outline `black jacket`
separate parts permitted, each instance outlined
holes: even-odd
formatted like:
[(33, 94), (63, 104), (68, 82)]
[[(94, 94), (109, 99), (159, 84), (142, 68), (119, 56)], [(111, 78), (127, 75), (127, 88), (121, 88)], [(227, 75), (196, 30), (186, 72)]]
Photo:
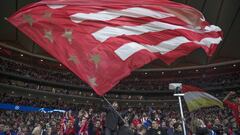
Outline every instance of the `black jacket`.
[(161, 134), (162, 135), (168, 135), (167, 132), (167, 128), (160, 128)]
[(161, 133), (160, 129), (155, 129), (151, 128), (147, 131), (146, 135), (161, 135)]
[(115, 130), (117, 130), (117, 126), (118, 124), (119, 118), (118, 114), (114, 111), (112, 107), (108, 106), (109, 107), (104, 107), (106, 114), (105, 124), (105, 128), (109, 128), (109, 129), (117, 131)]
[(184, 135), (183, 132), (174, 132), (174, 135)]

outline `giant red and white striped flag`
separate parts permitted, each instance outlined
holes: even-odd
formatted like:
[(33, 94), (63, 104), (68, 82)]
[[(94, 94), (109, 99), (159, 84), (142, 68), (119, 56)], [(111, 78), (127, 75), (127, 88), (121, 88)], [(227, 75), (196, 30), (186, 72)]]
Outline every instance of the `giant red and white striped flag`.
[(133, 70), (142, 66), (158, 58), (168, 64), (170, 64), (178, 58), (186, 55), (199, 48), (203, 48), (207, 55), (211, 56), (222, 39), (221, 29), (216, 26), (208, 24), (200, 12), (188, 6), (181, 4), (165, 0), (45, 0), (26, 6), (17, 12), (8, 19), (15, 26), (62, 63), (93, 88), (99, 95), (103, 95), (119, 82), (123, 78), (130, 74)]

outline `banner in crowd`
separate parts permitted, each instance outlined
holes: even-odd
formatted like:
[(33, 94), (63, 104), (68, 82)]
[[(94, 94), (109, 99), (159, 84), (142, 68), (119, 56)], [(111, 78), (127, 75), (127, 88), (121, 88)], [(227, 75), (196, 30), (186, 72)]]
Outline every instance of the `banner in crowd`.
[(48, 113), (59, 112), (64, 113), (65, 111), (66, 110), (55, 109), (45, 108), (41, 108), (29, 106), (23, 106), (11, 104), (8, 104), (0, 103), (0, 110), (13, 110), (17, 111), (32, 112), (39, 112)]
[(203, 49), (208, 56), (212, 56), (218, 45), (222, 40), (222, 32), (219, 27), (209, 24), (205, 19), (201, 12), (189, 6), (171, 1), (165, 0), (72, 0), (43, 0), (24, 7), (8, 18), (8, 21), (29, 37), (40, 46), (93, 88), (97, 94), (102, 96), (120, 82), (120, 80), (129, 75), (132, 71), (145, 65), (156, 59), (160, 59), (167, 64), (171, 64), (177, 59), (187, 55), (197, 49)]
[(219, 106), (217, 107), (223, 108), (223, 104), (220, 100), (204, 91), (204, 90), (194, 86), (188, 85), (184, 85), (182, 86), (182, 90), (184, 93), (184, 98), (188, 108), (190, 112), (193, 111), (197, 110), (204, 107)]

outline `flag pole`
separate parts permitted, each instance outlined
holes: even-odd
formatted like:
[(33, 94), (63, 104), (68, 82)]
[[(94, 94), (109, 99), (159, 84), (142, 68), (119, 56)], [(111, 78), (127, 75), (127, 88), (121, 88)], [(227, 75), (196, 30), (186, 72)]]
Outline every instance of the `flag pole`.
[(121, 119), (124, 123), (125, 125), (126, 123), (122, 116), (121, 115), (112, 105), (105, 97), (106, 96), (102, 96), (105, 101), (109, 104), (114, 111)]
[(178, 94), (174, 94), (174, 96), (178, 97), (180, 109), (181, 117), (183, 127), (184, 135), (187, 135), (186, 132), (185, 119), (183, 113), (183, 109), (182, 104), (181, 97), (185, 95), (182, 93), (176, 93)]

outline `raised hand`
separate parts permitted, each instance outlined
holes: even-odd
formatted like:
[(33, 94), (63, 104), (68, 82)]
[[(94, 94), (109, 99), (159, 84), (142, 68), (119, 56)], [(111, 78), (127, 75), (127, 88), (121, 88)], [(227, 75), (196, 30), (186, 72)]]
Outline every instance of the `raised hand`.
[(231, 95), (235, 95), (237, 93), (234, 91), (230, 91), (229, 94)]

